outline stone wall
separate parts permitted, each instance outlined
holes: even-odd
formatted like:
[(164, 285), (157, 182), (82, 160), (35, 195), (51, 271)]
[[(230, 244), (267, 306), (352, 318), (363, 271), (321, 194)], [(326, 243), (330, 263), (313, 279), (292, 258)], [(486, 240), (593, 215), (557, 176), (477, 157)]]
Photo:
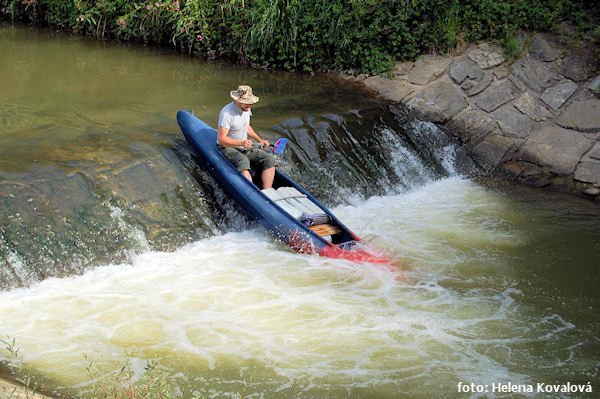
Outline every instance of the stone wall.
[(569, 48), (565, 46), (566, 36), (536, 33), (531, 35), (521, 34), (520, 38), (527, 50), (521, 58), (512, 63), (507, 62), (500, 47), (486, 43), (474, 44), (458, 55), (445, 57), (430, 55), (413, 62), (397, 63), (391, 79), (378, 76), (350, 78), (360, 81), (386, 99), (405, 105), (422, 119), (434, 122), (461, 139), (478, 164), (491, 173), (507, 177), (519, 182), (556, 189), (589, 197), (600, 201), (600, 100), (595, 90), (600, 84), (600, 75), (594, 78), (592, 69), (593, 49), (584, 45)]

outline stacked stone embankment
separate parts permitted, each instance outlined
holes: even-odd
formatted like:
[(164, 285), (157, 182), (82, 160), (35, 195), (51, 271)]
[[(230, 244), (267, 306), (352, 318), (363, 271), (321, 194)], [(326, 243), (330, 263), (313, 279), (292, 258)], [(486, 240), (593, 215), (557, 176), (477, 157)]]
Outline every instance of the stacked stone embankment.
[(600, 100), (599, 96), (600, 76), (593, 77), (593, 49), (585, 45), (565, 47), (565, 35), (537, 34), (520, 36), (527, 50), (522, 57), (511, 64), (506, 60), (500, 47), (486, 43), (474, 44), (458, 55), (450, 57), (430, 55), (413, 62), (397, 63), (392, 79), (376, 76), (355, 78), (387, 99), (405, 105), (423, 119), (434, 122), (461, 140), (478, 163), (489, 172), (529, 184), (546, 187), (581, 195), (600, 201)]

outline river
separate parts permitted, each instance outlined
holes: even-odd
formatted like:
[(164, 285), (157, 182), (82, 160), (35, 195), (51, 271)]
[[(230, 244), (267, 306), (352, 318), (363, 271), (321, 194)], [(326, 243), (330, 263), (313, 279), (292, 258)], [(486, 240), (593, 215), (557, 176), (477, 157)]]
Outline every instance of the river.
[[(589, 384), (599, 391), (600, 343), (600, 209), (586, 200), (467, 175), (472, 166), (460, 148), (432, 124), (416, 121), (378, 101), (357, 85), (329, 75), (311, 77), (263, 71), (190, 59), (164, 50), (94, 40), (7, 24), (0, 25), (0, 308), (0, 335), (16, 338), (25, 367), (48, 393), (70, 397), (89, 394), (91, 388), (86, 367), (91, 359), (102, 374), (120, 367), (128, 360), (138, 376), (147, 360), (158, 359), (179, 397), (237, 397), (238, 393), (257, 398), (355, 398), (476, 397), (458, 390), (459, 383), (486, 386), (488, 397), (515, 397), (492, 391), (493, 384)], [(175, 122), (176, 109), (190, 109), (212, 126), (230, 91), (242, 82), (252, 85), (262, 101), (254, 109), (253, 126), (270, 139), (286, 136), (291, 141), (282, 158), (282, 168), (325, 202), (352, 230), (395, 259), (396, 268), (295, 254), (245, 217), (196, 164)], [(7, 353), (0, 352), (0, 374), (9, 374)], [(553, 392), (544, 397), (572, 397)]]

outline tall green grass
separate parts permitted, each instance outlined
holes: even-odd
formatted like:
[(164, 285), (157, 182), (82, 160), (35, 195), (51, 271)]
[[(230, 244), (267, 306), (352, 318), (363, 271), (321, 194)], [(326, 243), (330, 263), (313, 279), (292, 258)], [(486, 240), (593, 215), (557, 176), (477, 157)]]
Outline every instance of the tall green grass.
[(374, 0), (174, 0), (152, 1), (110, 0), (0, 0), (0, 17), (34, 24), (47, 25), (103, 38), (114, 38), (173, 46), (191, 55), (227, 59), (259, 67), (303, 71), (334, 70), (375, 73), (390, 69), (393, 61), (413, 59), (418, 55), (432, 52), (447, 53), (467, 42), (484, 39), (493, 40), (505, 46), (509, 54), (519, 54), (512, 37), (517, 30), (548, 30), (567, 20), (577, 27), (579, 39), (590, 38), (585, 34), (599, 28), (600, 9), (590, 0)]

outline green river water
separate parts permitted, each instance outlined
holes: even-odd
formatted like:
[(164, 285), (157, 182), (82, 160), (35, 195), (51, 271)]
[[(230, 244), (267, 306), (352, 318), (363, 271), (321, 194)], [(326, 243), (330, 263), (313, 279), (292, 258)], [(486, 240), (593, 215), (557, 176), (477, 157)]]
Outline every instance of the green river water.
[[(600, 208), (586, 200), (491, 180), (467, 178), (458, 164), (462, 151), (432, 125), (396, 115), (360, 87), (332, 76), (302, 76), (261, 71), (191, 59), (163, 50), (105, 42), (0, 23), (0, 287), (0, 335), (16, 338), (25, 367), (46, 393), (57, 396), (84, 397), (91, 392), (86, 366), (91, 358), (102, 374), (129, 361), (138, 375), (147, 360), (156, 359), (165, 367), (177, 397), (235, 397), (245, 389), (248, 398), (341, 398), (600, 397)], [(395, 259), (397, 269), (293, 253), (245, 218), (194, 163), (175, 121), (176, 110), (192, 108), (201, 119), (214, 126), (220, 108), (229, 101), (228, 92), (242, 83), (250, 84), (262, 100), (253, 110), (253, 126), (271, 140), (283, 135), (291, 139), (281, 166), (326, 203), (352, 230)], [(0, 375), (10, 376), (8, 354), (0, 351)], [(533, 393), (499, 392), (510, 384), (533, 388)], [(593, 392), (560, 393), (568, 384), (580, 384)], [(461, 392), (460, 387), (473, 383), (483, 393)]]

